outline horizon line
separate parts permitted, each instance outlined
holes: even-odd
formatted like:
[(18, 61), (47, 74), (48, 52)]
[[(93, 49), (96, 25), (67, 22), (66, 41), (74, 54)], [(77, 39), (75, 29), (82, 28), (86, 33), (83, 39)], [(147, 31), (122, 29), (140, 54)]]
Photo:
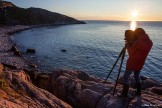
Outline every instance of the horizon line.
[[(130, 21), (136, 21), (136, 22), (162, 22), (162, 20), (99, 20), (97, 19), (97, 20), (94, 19), (86, 19), (84, 20), (84, 19), (81, 19), (81, 21), (123, 21), (123, 22), (128, 22), (129, 21), (130, 22)], [(80, 19), (79, 19), (80, 20)]]

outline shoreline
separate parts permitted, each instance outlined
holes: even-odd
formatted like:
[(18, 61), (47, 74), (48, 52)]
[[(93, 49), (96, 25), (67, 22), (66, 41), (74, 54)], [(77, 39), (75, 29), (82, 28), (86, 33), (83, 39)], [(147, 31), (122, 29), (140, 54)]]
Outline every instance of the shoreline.
[[(14, 66), (15, 66), (20, 69), (28, 69), (28, 65), (33, 63), (31, 61), (27, 61), (27, 58), (22, 56), (24, 55), (22, 54), (21, 53), (21, 57), (16, 56), (13, 51), (11, 51), (12, 46), (18, 46), (19, 48), (19, 45), (11, 40), (11, 36), (16, 33), (17, 33), (27, 30), (35, 28), (44, 27), (52, 26), (55, 27), (60, 26), (64, 26), (60, 24), (58, 25), (45, 24), (43, 25), (35, 25), (27, 26), (23, 25), (7, 26), (1, 26), (0, 29), (0, 40), (1, 38), (0, 43), (0, 63), (8, 64)], [(32, 63), (29, 63), (30, 62)]]
[[(21, 70), (22, 69), (28, 69), (26, 70), (30, 69), (29, 66), (30, 65), (36, 65), (34, 66), (38, 67), (38, 64), (30, 60), (26, 60), (29, 58), (24, 56), (27, 54), (21, 54), (21, 57), (16, 56), (13, 51), (10, 51), (13, 45), (14, 46), (20, 47), (19, 45), (11, 40), (11, 36), (16, 33), (17, 33), (27, 30), (35, 28), (44, 27), (52, 26), (51, 27), (65, 26), (69, 24), (61, 25), (63, 24), (54, 25), (48, 24), (44, 24), (46, 25), (34, 25), (28, 26), (22, 25), (10, 26), (6, 26), (0, 27), (0, 40), (1, 38), (0, 43), (0, 63), (3, 63), (8, 64), (14, 66), (15, 66), (19, 69)], [(149, 78), (159, 83), (162, 83), (153, 78)], [(43, 73), (44, 73), (44, 71), (40, 71), (42, 70), (36, 72)], [(98, 76), (93, 75), (93, 76), (97, 77)], [(148, 78), (150, 77), (145, 76)], [(40, 69), (38, 68), (37, 68), (35, 69)], [(63, 70), (61, 69), (60, 69), (58, 70)], [(21, 51), (20, 49), (19, 51)]]
[(20, 57), (14, 55), (14, 54), (11, 50), (11, 49), (14, 44), (11, 40), (10, 36), (15, 33), (16, 33), (29, 29), (33, 28), (33, 26), (27, 26), (17, 25), (15, 26), (8, 26), (0, 27), (0, 35), (1, 33), (0, 37), (1, 41), (0, 39), (0, 62), (3, 63), (15, 66), (19, 68), (24, 68), (26, 64), (24, 60)]

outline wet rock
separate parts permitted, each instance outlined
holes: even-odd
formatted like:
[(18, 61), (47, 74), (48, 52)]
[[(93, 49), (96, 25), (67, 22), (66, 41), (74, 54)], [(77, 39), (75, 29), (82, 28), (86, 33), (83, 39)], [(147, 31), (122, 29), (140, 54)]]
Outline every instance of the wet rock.
[(35, 54), (36, 53), (35, 49), (27, 49), (26, 52), (28, 54)]
[(65, 49), (61, 49), (61, 52), (67, 52), (67, 50)]

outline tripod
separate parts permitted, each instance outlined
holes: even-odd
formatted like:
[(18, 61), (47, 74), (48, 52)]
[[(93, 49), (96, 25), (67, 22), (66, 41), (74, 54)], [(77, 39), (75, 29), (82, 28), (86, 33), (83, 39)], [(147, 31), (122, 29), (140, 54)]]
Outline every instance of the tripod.
[(115, 85), (113, 92), (113, 96), (114, 96), (118, 82), (118, 81), (120, 74), (122, 66), (124, 59), (126, 50), (125, 46), (121, 51), (116, 61), (111, 70), (107, 76), (104, 82), (106, 82), (112, 72), (116, 65), (119, 59), (121, 58), (121, 61), (119, 69), (118, 74)]

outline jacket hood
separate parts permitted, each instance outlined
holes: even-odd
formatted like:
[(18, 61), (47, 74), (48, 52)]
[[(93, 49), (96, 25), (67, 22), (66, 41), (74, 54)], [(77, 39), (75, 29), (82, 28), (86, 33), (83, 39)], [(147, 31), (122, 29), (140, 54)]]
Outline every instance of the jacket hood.
[(148, 35), (149, 34), (143, 34), (145, 35), (141, 35), (139, 39), (140, 40), (149, 40), (150, 39)]

